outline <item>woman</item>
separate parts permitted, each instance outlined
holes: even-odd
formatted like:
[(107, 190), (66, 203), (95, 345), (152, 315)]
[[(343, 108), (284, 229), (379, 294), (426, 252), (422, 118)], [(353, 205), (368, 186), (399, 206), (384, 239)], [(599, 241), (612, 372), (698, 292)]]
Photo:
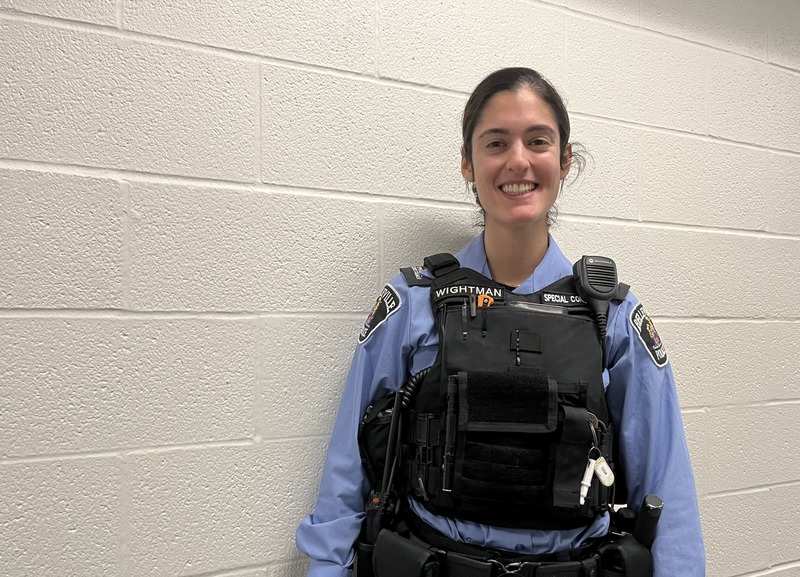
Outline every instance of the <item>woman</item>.
[[(498, 508), (481, 504), (482, 492), (476, 489), (473, 500), (449, 497), (454, 489), (452, 467), (463, 468), (464, 449), (443, 430), (438, 438), (454, 444), (442, 449), (437, 466), (420, 476), (406, 479), (405, 518), (416, 536), (450, 551), (498, 554), (488, 575), (504, 575), (501, 565), (510, 559), (565, 560), (585, 558), (585, 551), (609, 533), (608, 493), (591, 477), (600, 456), (605, 456), (611, 428), (616, 429), (619, 457), (624, 464), (629, 503), (635, 508), (648, 493), (660, 496), (665, 504), (652, 550), (655, 577), (705, 576), (705, 560), (695, 491), (672, 372), (659, 336), (635, 296), (618, 291), (603, 317), (600, 391), (604, 385), (610, 423), (575, 429), (578, 436), (590, 434), (588, 458), (578, 459), (585, 487), (572, 480), (564, 496), (546, 495), (550, 509), (534, 500), (517, 508), (500, 499)], [(480, 273), (497, 297), (532, 294), (572, 276), (574, 270), (548, 233), (555, 201), (572, 165), (580, 160), (569, 142), (569, 118), (559, 94), (535, 71), (523, 68), (499, 69), (482, 81), (471, 95), (464, 110), (461, 170), (484, 214), (485, 230), (456, 256), (461, 267)], [(430, 271), (417, 274), (418, 284), (410, 274), (398, 275), (387, 285), (361, 333), (330, 444), (315, 511), (304, 519), (297, 532), (297, 546), (312, 559), (308, 577), (348, 577), (354, 558), (354, 544), (361, 529), (369, 483), (361, 465), (357, 440), (359, 423), (369, 405), (405, 385), (410, 377), (437, 363), (443, 321), (435, 319), (431, 304)], [(472, 414), (480, 413), (480, 398), (494, 403), (490, 383), (482, 394), (473, 380), (468, 390), (465, 377), (445, 393), (455, 414), (457, 402), (473, 394)], [(545, 410), (541, 421), (513, 425), (538, 431), (563, 423), (572, 409), (563, 407), (558, 396), (558, 410)], [(533, 386), (545, 400), (562, 393), (560, 381), (554, 390), (545, 378)], [(463, 322), (477, 317), (476, 299), (464, 297)], [(521, 350), (517, 331), (516, 365), (525, 365), (520, 356), (536, 357)], [(554, 291), (554, 300), (590, 302)], [(480, 345), (481, 333), (468, 336), (464, 327), (463, 341)], [(582, 415), (606, 411), (586, 404), (578, 408)], [(571, 502), (572, 509), (551, 507), (558, 498)], [(470, 429), (467, 417), (460, 415), (459, 434)], [(505, 501), (520, 502), (528, 497), (520, 490)], [(481, 296), (480, 306), (495, 313), (490, 300)], [(460, 347), (457, 336), (448, 341), (448, 350)], [(499, 426), (483, 422), (472, 429)], [(535, 419), (523, 410), (519, 419)], [(503, 444), (514, 435), (503, 431)], [(581, 364), (580, 351), (570, 362)]]

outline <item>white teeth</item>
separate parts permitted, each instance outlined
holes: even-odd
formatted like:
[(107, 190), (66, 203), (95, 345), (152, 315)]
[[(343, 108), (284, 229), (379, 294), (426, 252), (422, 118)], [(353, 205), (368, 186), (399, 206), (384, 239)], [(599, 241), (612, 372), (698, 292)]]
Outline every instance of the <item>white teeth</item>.
[(526, 183), (524, 184), (517, 184), (505, 185), (501, 187), (502, 191), (507, 194), (516, 195), (524, 193), (535, 189), (537, 186), (536, 184)]

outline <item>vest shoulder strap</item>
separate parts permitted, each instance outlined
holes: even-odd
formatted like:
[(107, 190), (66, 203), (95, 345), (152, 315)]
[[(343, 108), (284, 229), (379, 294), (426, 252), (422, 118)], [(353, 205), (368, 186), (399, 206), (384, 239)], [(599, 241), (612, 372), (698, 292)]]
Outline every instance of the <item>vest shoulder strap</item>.
[[(447, 276), (461, 268), (459, 261), (450, 253), (440, 253), (424, 258), (424, 266), (406, 267), (399, 269), (409, 286), (431, 286), (433, 280), (421, 274), (423, 269), (428, 269), (436, 279)], [(537, 292), (544, 292), (558, 290), (571, 292), (576, 290), (576, 280), (579, 284), (581, 279), (579, 274), (562, 278)], [(630, 288), (627, 284), (617, 282), (615, 290), (610, 296), (609, 300), (621, 301), (625, 298)], [(455, 277), (444, 280), (451, 282), (462, 279), (460, 274)], [(609, 261), (614, 268), (613, 278), (616, 283), (615, 265), (611, 259), (604, 259)]]
[(441, 253), (429, 256), (424, 259), (424, 266), (437, 278), (459, 269), (461, 266), (458, 260), (451, 253)]
[(422, 272), (426, 268), (437, 279), (459, 270), (461, 266), (458, 260), (451, 253), (438, 253), (424, 258), (424, 266), (406, 267), (399, 269), (409, 286), (429, 286), (433, 283), (432, 279), (423, 275)]
[(399, 269), (409, 287), (420, 286), (430, 286), (433, 280), (422, 275), (422, 271), (425, 267), (419, 266), (414, 267), (406, 267)]
[(624, 283), (618, 283), (617, 290), (611, 300), (620, 301), (624, 300), (627, 294), (630, 289), (630, 286)]

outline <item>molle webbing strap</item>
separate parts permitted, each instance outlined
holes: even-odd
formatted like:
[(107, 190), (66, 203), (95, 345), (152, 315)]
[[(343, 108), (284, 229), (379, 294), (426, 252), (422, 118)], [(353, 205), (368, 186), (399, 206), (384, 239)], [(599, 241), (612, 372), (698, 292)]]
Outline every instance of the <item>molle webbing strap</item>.
[(456, 270), (461, 266), (459, 262), (452, 254), (446, 253), (441, 253), (429, 256), (424, 259), (424, 264), (433, 275), (438, 278), (439, 277)]
[(591, 445), (591, 430), (589, 424), (587, 409), (564, 406), (564, 417), (561, 441), (557, 451), (556, 464), (553, 486), (553, 505), (557, 507), (574, 507), (579, 502), (580, 490), (580, 480), (589, 457), (586, 447)]

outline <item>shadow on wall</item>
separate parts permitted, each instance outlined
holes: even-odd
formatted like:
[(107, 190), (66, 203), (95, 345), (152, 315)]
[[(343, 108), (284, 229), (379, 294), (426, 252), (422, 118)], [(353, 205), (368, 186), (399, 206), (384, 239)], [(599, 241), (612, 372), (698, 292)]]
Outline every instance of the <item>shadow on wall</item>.
[(384, 221), (384, 259), (386, 280), (394, 275), (400, 267), (422, 265), (423, 258), (436, 253), (447, 252), (456, 253), (483, 230), (479, 225), (480, 217), (477, 207), (473, 206), (442, 208), (437, 206), (399, 207), (393, 210), (391, 215), (387, 215)]
[(768, 54), (770, 61), (783, 63), (793, 57), (792, 38), (796, 33), (796, 27), (800, 20), (800, 5), (794, 0), (769, 0), (765, 2), (752, 2), (730, 3), (723, 10), (719, 3), (710, 1), (690, 2), (664, 2), (660, 0), (642, 0), (640, 10), (640, 25), (645, 28), (742, 54), (760, 58)]

